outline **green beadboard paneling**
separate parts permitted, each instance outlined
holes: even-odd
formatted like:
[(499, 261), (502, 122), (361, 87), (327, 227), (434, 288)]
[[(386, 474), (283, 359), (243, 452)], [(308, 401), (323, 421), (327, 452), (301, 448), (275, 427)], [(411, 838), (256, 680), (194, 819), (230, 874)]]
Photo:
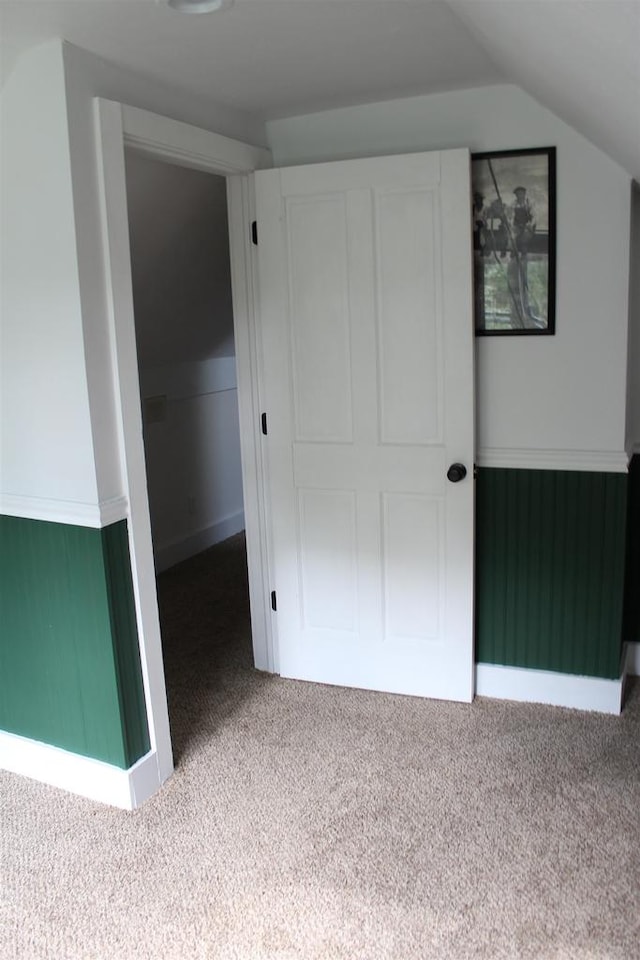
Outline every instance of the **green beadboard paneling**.
[(636, 455), (631, 460), (629, 475), (629, 485), (627, 523), (627, 567), (625, 587), (624, 640), (632, 642), (640, 642), (640, 456)]
[(150, 747), (138, 639), (126, 521), (120, 521), (101, 530), (107, 582), (107, 591), (119, 695), (120, 706), (123, 722), (126, 755), (130, 765), (146, 753)]
[[(21, 518), (0, 517), (0, 729), (126, 768), (142, 754), (146, 736), (146, 717), (131, 689), (140, 684), (135, 623), (123, 594), (130, 588), (129, 556), (111, 548), (111, 541), (126, 536), (126, 523), (116, 524), (113, 532)], [(118, 564), (126, 564), (127, 574), (117, 573)], [(129, 672), (139, 674), (133, 681)]]
[(476, 661), (606, 678), (619, 677), (622, 634), (627, 477), (623, 474), (483, 468), (478, 471), (476, 510)]

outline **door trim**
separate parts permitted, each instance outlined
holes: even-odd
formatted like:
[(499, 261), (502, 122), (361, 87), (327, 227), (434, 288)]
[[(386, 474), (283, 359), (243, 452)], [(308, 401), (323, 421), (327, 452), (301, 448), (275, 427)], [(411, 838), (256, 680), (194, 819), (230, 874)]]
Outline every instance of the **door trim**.
[(141, 415), (134, 319), (125, 169), (125, 146), (161, 160), (227, 177), (227, 187), (236, 356), (252, 631), (256, 667), (273, 671), (275, 662), (271, 627), (266, 512), (260, 426), (259, 340), (255, 322), (255, 280), (250, 231), (253, 196), (252, 172), (271, 165), (270, 152), (183, 123), (112, 101), (96, 98), (95, 107), (99, 189), (110, 338), (123, 491), (126, 500), (130, 551), (140, 651), (151, 746), (157, 776), (155, 790), (172, 774), (173, 764), (157, 600)]

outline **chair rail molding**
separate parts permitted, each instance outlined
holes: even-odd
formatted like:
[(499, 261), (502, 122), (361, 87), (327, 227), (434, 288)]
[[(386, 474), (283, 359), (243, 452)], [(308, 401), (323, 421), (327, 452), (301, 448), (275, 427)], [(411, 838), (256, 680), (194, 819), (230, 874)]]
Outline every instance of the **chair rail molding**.
[(599, 451), (515, 448), (479, 447), (477, 454), (477, 463), (479, 467), (542, 470), (627, 473), (630, 458), (625, 451)]
[(89, 503), (7, 494), (0, 494), (0, 515), (26, 519), (40, 520), (99, 529), (128, 517), (128, 500), (124, 495), (93, 504)]

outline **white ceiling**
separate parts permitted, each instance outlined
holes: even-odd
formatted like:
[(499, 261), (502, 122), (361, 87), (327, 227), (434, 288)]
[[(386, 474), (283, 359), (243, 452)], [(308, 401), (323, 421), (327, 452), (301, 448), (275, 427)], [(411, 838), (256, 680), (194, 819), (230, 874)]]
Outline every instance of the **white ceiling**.
[(451, 6), (507, 77), (609, 154), (640, 182), (640, 0), (478, 0), (451, 0)]
[(23, 48), (52, 37), (61, 37), (153, 81), (269, 119), (355, 103), (504, 82), (516, 83), (606, 151), (640, 181), (640, 0), (237, 0), (229, 10), (201, 16), (177, 14), (162, 0), (0, 0), (0, 32), (5, 76)]

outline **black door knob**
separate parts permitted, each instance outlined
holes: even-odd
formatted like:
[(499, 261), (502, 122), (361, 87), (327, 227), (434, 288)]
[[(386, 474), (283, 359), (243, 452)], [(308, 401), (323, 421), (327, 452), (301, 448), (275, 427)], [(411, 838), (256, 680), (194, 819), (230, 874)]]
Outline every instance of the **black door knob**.
[(454, 463), (449, 468), (447, 472), (447, 479), (453, 483), (456, 483), (462, 480), (466, 477), (467, 473), (466, 467), (460, 463)]

